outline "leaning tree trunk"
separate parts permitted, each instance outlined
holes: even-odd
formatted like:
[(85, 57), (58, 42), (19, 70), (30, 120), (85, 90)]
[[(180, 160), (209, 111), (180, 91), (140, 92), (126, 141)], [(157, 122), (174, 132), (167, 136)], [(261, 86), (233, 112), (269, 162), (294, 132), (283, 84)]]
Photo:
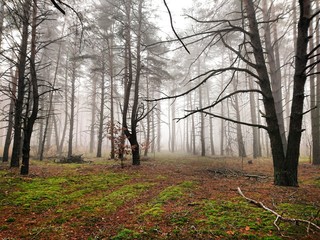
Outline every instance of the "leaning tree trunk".
[(8, 162), (9, 158), (9, 150), (12, 138), (13, 123), (14, 117), (13, 115), (15, 103), (14, 99), (16, 98), (16, 90), (18, 74), (18, 69), (16, 69), (15, 73), (12, 77), (12, 83), (9, 83), (13, 86), (11, 87), (12, 91), (12, 95), (10, 100), (10, 104), (8, 118), (8, 125), (7, 130), (4, 147), (3, 152), (3, 162)]

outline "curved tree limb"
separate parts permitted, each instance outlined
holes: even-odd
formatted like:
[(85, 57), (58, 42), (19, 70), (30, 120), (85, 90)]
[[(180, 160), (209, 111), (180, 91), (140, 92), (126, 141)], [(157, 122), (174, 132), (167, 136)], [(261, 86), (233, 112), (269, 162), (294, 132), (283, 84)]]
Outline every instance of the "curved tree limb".
[[(209, 75), (206, 77), (199, 83), (190, 89), (180, 94), (173, 96), (168, 96), (156, 99), (147, 99), (145, 100), (149, 102), (162, 101), (160, 100), (175, 99), (181, 97), (195, 90), (209, 79), (214, 76), (222, 73), (228, 71), (236, 71), (243, 72), (247, 73), (257, 79), (259, 79), (259, 76), (258, 76), (254, 73), (248, 69), (235, 67), (228, 67), (226, 68), (216, 69), (208, 71), (205, 73), (201, 74), (198, 76), (190, 80), (190, 82), (195, 80), (203, 76)], [(258, 90), (243, 90), (241, 91), (248, 92), (257, 92), (262, 94), (262, 91)]]
[(186, 46), (181, 39), (175, 30), (174, 25), (173, 27), (173, 22), (171, 12), (166, 2), (166, 0), (163, 0), (164, 3), (167, 9), (170, 19), (170, 21), (171, 27), (174, 33), (178, 39), (184, 47), (186, 51), (190, 54), (190, 53)]
[(186, 112), (190, 112), (184, 116), (184, 117), (176, 119), (177, 120), (179, 121), (188, 117), (196, 113), (204, 113), (209, 115), (227, 120), (233, 122), (245, 125), (259, 127), (267, 130), (267, 127), (263, 125), (253, 125), (249, 123), (241, 122), (236, 121), (229, 118), (225, 118), (225, 117), (213, 114), (205, 111), (206, 110), (214, 107), (218, 104), (227, 99), (232, 97), (232, 96), (237, 94), (244, 93), (256, 92), (261, 94), (262, 95), (263, 95), (262, 91), (261, 91), (257, 89), (252, 89), (248, 90), (238, 90), (231, 93), (223, 97), (216, 101), (212, 104), (203, 108), (195, 110), (186, 110)]

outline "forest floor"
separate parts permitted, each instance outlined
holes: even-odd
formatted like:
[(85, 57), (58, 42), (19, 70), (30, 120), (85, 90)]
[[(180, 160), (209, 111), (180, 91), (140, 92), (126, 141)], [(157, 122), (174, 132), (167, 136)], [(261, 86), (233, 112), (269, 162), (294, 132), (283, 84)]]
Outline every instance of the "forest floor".
[(120, 162), (105, 159), (85, 158), (91, 163), (79, 164), (59, 164), (52, 161), (32, 161), (29, 176), (21, 177), (16, 170), (10, 169), (5, 165), (0, 165), (0, 240), (17, 239), (111, 239), (115, 240), (128, 239), (260, 239), (320, 239), (320, 232), (308, 224), (279, 221), (274, 226), (275, 215), (249, 202), (237, 193), (238, 186), (246, 196), (261, 202), (286, 218), (296, 218), (308, 220), (318, 225), (320, 224), (320, 167), (301, 162), (299, 169), (299, 188), (273, 186), (272, 162), (267, 159), (253, 160), (253, 164), (248, 164), (246, 159), (199, 157), (184, 155), (162, 154), (144, 161), (138, 166), (131, 166), (128, 160), (122, 169)]

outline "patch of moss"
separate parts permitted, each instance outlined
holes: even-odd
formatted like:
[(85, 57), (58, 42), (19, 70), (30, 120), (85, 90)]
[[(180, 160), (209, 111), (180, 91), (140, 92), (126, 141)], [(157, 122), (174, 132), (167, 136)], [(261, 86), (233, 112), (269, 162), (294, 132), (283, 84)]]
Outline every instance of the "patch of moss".
[(143, 217), (149, 216), (155, 219), (158, 219), (164, 212), (164, 210), (162, 208), (162, 204), (158, 203), (155, 204), (150, 206), (146, 206), (145, 208), (147, 209), (139, 216), (143, 218), (145, 218)]
[(159, 193), (157, 197), (150, 203), (149, 204), (140, 206), (143, 210), (143, 213), (139, 216), (142, 218), (146, 217), (150, 217), (156, 219), (157, 219), (162, 215), (164, 211), (162, 208), (163, 205), (169, 201), (176, 200), (177, 200), (182, 197), (185, 193), (187, 191), (191, 189), (195, 186), (195, 183), (191, 181), (187, 181), (183, 182), (178, 185), (173, 186), (169, 186)]
[(26, 209), (31, 209), (34, 211), (43, 211), (62, 204), (69, 204), (73, 202), (81, 201), (84, 196), (91, 193), (96, 193), (104, 191), (112, 186), (115, 186), (123, 183), (129, 179), (130, 177), (124, 174), (101, 174), (99, 175), (91, 175), (64, 177), (38, 178), (26, 178), (19, 182), (15, 182), (15, 186), (17, 187), (16, 191), (11, 194), (8, 197), (9, 204), (18, 206), (22, 206)]
[[(195, 222), (200, 228), (202, 232), (209, 231), (220, 232), (220, 236), (224, 231), (224, 233), (228, 240), (231, 236), (243, 239), (281, 239), (277, 230), (274, 226), (273, 223), (276, 217), (271, 213), (248, 203), (244, 201), (236, 200), (232, 201), (223, 202), (217, 201), (204, 201), (202, 206), (199, 209), (200, 213), (206, 217), (199, 219)], [(281, 204), (277, 207), (276, 211), (283, 214), (284, 217), (294, 218), (309, 219), (317, 214), (318, 210), (315, 206), (298, 204), (287, 204)], [(285, 233), (288, 236), (304, 236), (307, 232), (307, 227), (302, 224), (298, 226), (290, 223), (281, 222), (280, 225), (281, 231)], [(314, 223), (319, 224), (319, 220)]]
[(125, 228), (121, 230), (117, 233), (118, 234), (114, 236), (110, 239), (115, 240), (125, 240), (138, 239), (140, 236), (140, 234), (132, 230)]
[(8, 230), (9, 229), (8, 225), (1, 225), (0, 228), (0, 232), (3, 231)]
[(164, 203), (171, 200), (176, 200), (180, 198), (187, 190), (192, 188), (195, 184), (194, 182), (189, 181), (185, 181), (178, 185), (168, 187), (161, 192), (160, 193), (157, 198), (156, 201), (159, 202)]
[(88, 204), (85, 205), (90, 206), (91, 206), (95, 208), (95, 210), (103, 209), (104, 211), (109, 212), (114, 212), (118, 207), (122, 205), (126, 202), (130, 200), (131, 200), (145, 191), (150, 188), (153, 184), (151, 183), (138, 183), (136, 184), (126, 185), (121, 187), (118, 189), (113, 191), (109, 194), (108, 195), (101, 198), (96, 198), (89, 200)]
[(263, 233), (264, 236), (275, 230), (273, 223), (275, 219), (273, 215), (259, 208), (252, 206), (245, 202), (241, 201), (227, 201), (223, 202), (217, 201), (204, 201), (203, 205), (201, 206), (199, 210), (205, 217), (205, 218), (200, 219), (196, 222), (201, 226), (202, 231), (208, 230), (213, 231), (218, 231), (220, 236), (222, 234), (226, 236), (233, 237), (237, 236), (243, 239), (249, 239), (243, 237), (252, 235), (250, 234), (256, 235), (257, 239), (259, 239), (259, 233)]

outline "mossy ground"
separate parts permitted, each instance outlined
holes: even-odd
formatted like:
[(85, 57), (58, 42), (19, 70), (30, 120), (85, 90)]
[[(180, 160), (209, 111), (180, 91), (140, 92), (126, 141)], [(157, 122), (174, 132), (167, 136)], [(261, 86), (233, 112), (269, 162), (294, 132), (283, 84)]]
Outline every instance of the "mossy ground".
[[(306, 163), (300, 168), (300, 188), (291, 188), (277, 187), (272, 184), (272, 175), (271, 162), (267, 160), (258, 160), (252, 165), (243, 165), (239, 159), (214, 158), (198, 158), (182, 155), (167, 155), (142, 163), (141, 167), (134, 167), (127, 163), (125, 168), (121, 168), (117, 162), (93, 159), (92, 164), (58, 164), (48, 161), (40, 162), (32, 161), (30, 177), (22, 177), (14, 170), (4, 167), (0, 172), (0, 239), (112, 239), (116, 240), (127, 239), (282, 239), (286, 237), (294, 239), (319, 239), (320, 234), (302, 224), (279, 223), (280, 231), (273, 225), (276, 216), (249, 203), (236, 192), (238, 186), (250, 197), (262, 202), (285, 217), (308, 219), (319, 225), (320, 221), (319, 211), (320, 193), (319, 169)], [(240, 169), (246, 173), (262, 174), (269, 176), (267, 179), (253, 180), (241, 175), (237, 176), (218, 174), (223, 167), (231, 171)]]

